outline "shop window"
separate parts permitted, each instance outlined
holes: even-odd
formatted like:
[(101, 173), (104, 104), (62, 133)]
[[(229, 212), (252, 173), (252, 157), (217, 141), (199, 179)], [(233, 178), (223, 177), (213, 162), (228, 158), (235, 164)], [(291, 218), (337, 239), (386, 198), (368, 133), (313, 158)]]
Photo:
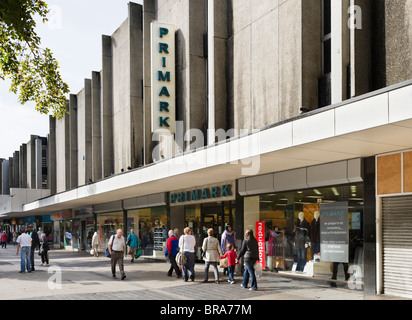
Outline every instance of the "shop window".
[[(298, 261), (297, 228), (300, 220), (298, 215), (303, 211), (303, 217), (306, 222), (307, 240), (312, 245), (303, 252), (307, 255), (303, 259), (307, 262), (315, 258), (315, 253), (319, 253), (320, 249), (317, 243), (313, 243), (316, 237), (315, 231), (310, 230), (315, 217), (315, 212), (320, 212), (320, 204), (343, 202), (348, 202), (349, 250), (349, 265), (358, 265), (363, 270), (362, 254), (363, 240), (362, 220), (363, 210), (363, 184), (352, 184), (350, 185), (318, 188), (249, 197), (244, 199), (244, 222), (245, 228), (253, 228), (256, 221), (265, 221), (266, 267), (274, 272), (278, 268), (282, 271), (291, 271)], [(331, 268), (326, 268), (316, 276), (331, 277)]]
[(167, 208), (163, 206), (162, 207), (158, 207), (135, 210), (128, 211), (127, 218), (127, 235), (129, 234), (131, 229), (133, 229), (135, 234), (138, 235), (143, 255), (148, 255), (152, 256), (154, 252), (163, 252), (167, 237)]

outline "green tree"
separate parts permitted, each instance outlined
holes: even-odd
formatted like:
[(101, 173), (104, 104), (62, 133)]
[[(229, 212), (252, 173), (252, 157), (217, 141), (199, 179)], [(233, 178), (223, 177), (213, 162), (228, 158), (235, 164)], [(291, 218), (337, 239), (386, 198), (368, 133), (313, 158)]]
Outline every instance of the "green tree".
[(11, 79), (11, 85), (10, 91), (18, 95), (19, 102), (23, 104), (29, 101), (35, 102), (37, 111), (44, 114), (51, 114), (60, 119), (67, 113), (66, 108), (67, 100), (66, 96), (69, 92), (68, 84), (64, 83), (59, 72), (59, 67), (58, 63), (48, 48), (41, 48), (41, 40), (35, 31), (36, 26), (35, 17), (38, 14), (44, 24), (47, 20), (47, 16), (48, 12), (47, 5), (44, 1), (32, 0), (0, 0), (0, 80)]

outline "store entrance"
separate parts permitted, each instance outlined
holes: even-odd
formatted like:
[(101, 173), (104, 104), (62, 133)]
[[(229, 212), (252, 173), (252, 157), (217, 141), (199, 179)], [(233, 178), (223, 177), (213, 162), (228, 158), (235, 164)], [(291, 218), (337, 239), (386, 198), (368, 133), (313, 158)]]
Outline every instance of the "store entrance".
[(207, 237), (207, 230), (212, 228), (214, 232), (214, 236), (220, 240), (222, 232), (223, 232), (224, 228), (223, 209), (223, 205), (218, 205), (215, 203), (211, 204), (203, 204), (201, 210), (201, 220), (202, 240)]

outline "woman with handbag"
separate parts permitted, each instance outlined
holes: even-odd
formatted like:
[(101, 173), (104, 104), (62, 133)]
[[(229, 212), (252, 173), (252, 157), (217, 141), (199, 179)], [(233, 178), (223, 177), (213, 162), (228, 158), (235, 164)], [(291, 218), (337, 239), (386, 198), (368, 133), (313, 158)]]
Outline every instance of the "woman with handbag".
[(222, 252), (219, 242), (217, 238), (213, 237), (213, 229), (211, 228), (207, 230), (208, 237), (204, 239), (202, 247), (203, 253), (203, 259), (205, 262), (205, 277), (204, 282), (207, 283), (208, 281), (208, 276), (209, 266), (212, 265), (214, 269), (215, 283), (218, 284), (219, 282), (219, 276), (218, 269), (217, 265), (223, 253)]
[(184, 235), (181, 236), (179, 240), (179, 246), (180, 250), (186, 258), (186, 262), (182, 266), (182, 277), (185, 282), (187, 282), (189, 276), (192, 282), (195, 278), (195, 272), (194, 268), (195, 262), (195, 247), (196, 241), (195, 237), (191, 234), (192, 232), (191, 228), (187, 227), (184, 230)]

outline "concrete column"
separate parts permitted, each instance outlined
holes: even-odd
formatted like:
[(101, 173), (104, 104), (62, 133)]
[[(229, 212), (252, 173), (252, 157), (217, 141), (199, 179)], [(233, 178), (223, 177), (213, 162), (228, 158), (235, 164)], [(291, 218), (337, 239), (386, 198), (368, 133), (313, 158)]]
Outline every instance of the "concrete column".
[(91, 94), (92, 108), (91, 124), (92, 128), (92, 179), (94, 182), (99, 180), (103, 178), (102, 171), (102, 138), (101, 115), (101, 74), (98, 72), (92, 72)]
[(51, 191), (51, 196), (57, 192), (56, 185), (56, 118), (49, 116), (49, 125), (48, 148), (48, 184), (47, 188)]
[(350, 34), (347, 22), (349, 17), (347, 12), (350, 5), (350, 0), (343, 0), (341, 1), (331, 1), (331, 19), (332, 23), (331, 32), (332, 61), (331, 86), (332, 104), (338, 103), (348, 98), (347, 87), (347, 68), (350, 62), (350, 43), (349, 38)]
[(101, 126), (102, 148), (102, 173), (103, 177), (108, 176), (114, 173), (113, 144), (113, 78), (112, 45), (112, 40), (110, 36), (102, 35), (102, 63), (101, 86)]
[(141, 5), (129, 2), (129, 26), (130, 48), (130, 107), (131, 135), (130, 139), (131, 157), (127, 166), (135, 168), (144, 163), (143, 157), (144, 141), (144, 129), (145, 123), (143, 115), (144, 104), (143, 103), (144, 90), (143, 83), (144, 79), (143, 56), (143, 28), (142, 24), (143, 18), (143, 9)]
[(35, 179), (36, 185), (32, 188), (37, 189), (42, 189), (42, 146), (43, 148), (42, 138), (38, 137), (40, 138), (35, 139), (35, 144), (34, 142), (35, 150)]
[(77, 106), (77, 96), (72, 94), (71, 93), (69, 100), (69, 110), (70, 114), (69, 123), (69, 130), (70, 152), (70, 175), (69, 179), (70, 183), (70, 189), (78, 187), (78, 174), (77, 176), (78, 168), (78, 129)]

